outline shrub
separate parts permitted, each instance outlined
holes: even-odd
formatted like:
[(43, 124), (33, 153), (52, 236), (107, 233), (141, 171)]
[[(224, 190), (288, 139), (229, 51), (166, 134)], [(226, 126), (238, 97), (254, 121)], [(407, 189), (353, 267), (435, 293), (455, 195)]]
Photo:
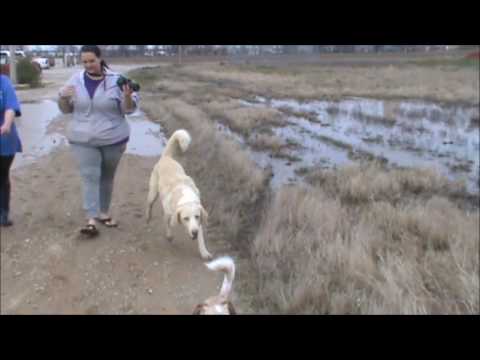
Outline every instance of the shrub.
[(20, 59), (17, 63), (16, 67), (17, 73), (17, 80), (19, 84), (28, 84), (33, 87), (40, 85), (40, 80), (41, 70), (35, 65), (37, 64), (32, 63), (30, 59), (26, 58), (24, 59)]

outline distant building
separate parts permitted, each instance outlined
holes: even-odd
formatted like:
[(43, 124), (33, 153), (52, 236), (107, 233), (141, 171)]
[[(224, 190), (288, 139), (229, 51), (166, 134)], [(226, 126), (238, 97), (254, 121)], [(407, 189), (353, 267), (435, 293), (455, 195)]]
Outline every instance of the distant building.
[(297, 52), (300, 54), (313, 54), (315, 51), (316, 46), (314, 45), (298, 45), (297, 48)]
[(57, 52), (59, 51), (59, 47), (56, 45), (24, 45), (23, 47), (26, 53), (30, 54), (33, 56), (57, 56)]
[(363, 53), (370, 53), (375, 52), (375, 45), (355, 45), (354, 47), (354, 51), (356, 52)]

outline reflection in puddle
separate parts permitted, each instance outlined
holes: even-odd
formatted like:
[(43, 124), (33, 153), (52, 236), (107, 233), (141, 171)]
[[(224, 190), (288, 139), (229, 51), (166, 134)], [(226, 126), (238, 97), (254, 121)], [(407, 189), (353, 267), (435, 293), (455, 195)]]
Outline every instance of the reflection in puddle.
[(161, 129), (160, 125), (150, 121), (143, 112), (137, 110), (137, 112), (128, 116), (131, 132), (130, 139), (127, 145), (126, 153), (143, 156), (160, 156), (167, 141)]
[[(294, 169), (316, 165), (333, 167), (352, 163), (357, 154), (368, 154), (385, 161), (394, 166), (409, 167), (426, 167), (435, 168), (441, 173), (453, 180), (465, 180), (470, 192), (478, 192), (479, 184), (479, 133), (478, 108), (409, 101), (386, 101), (358, 98), (348, 98), (340, 102), (314, 101), (301, 103), (295, 100), (268, 100), (258, 97), (255, 102), (242, 101), (244, 105), (271, 107), (281, 110), (291, 110), (286, 112), (290, 126), (272, 129), (275, 135), (284, 140), (291, 139), (304, 146), (291, 151), (291, 155), (300, 158), (300, 161), (289, 164), (288, 160), (272, 159), (260, 152), (251, 151), (253, 158), (262, 166), (272, 166), (275, 175), (271, 182), (274, 187), (295, 178)], [(316, 119), (308, 119), (295, 115), (295, 113), (315, 114)]]

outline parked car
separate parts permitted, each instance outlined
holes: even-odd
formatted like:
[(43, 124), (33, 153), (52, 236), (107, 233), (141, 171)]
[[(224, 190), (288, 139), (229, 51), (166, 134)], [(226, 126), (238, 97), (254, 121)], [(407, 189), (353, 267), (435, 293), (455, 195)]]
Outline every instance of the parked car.
[[(10, 58), (10, 51), (6, 50), (2, 50), (1, 52), (0, 50), (0, 60), (3, 65), (4, 65), (10, 62), (9, 60)], [(18, 51), (20, 50), (16, 51), (15, 52), (16, 57), (23, 58), (27, 57), (26, 56), (24, 51)]]
[[(2, 51), (4, 50), (0, 51), (0, 73), (5, 75), (10, 76), (10, 64), (11, 62), (10, 51)], [(19, 50), (14, 52), (17, 58), (26, 58), (26, 55), (24, 51)], [(32, 60), (32, 63), (37, 66), (40, 72), (42, 68), (39, 63), (36, 62)]]
[(33, 58), (33, 61), (39, 64), (42, 69), (49, 69), (50, 67), (50, 63), (48, 58), (42, 57), (37, 57)]
[[(25, 58), (26, 56), (25, 52), (20, 50), (16, 50), (15, 53), (16, 57), (20, 57)], [(0, 56), (5, 57), (10, 57), (10, 51), (6, 50), (2, 50), (1, 52), (0, 50)]]

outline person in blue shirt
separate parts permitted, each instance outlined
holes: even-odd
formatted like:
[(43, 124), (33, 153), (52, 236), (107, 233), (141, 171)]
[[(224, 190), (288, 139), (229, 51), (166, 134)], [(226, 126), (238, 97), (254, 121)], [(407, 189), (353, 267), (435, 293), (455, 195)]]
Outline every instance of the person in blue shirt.
[(15, 117), (21, 116), (20, 105), (10, 79), (4, 75), (0, 75), (0, 227), (12, 226), (12, 222), (9, 217), (10, 203), (10, 195), (11, 189), (9, 172), (15, 156), (16, 152), (22, 152), (22, 144), (17, 132), (14, 120)]

